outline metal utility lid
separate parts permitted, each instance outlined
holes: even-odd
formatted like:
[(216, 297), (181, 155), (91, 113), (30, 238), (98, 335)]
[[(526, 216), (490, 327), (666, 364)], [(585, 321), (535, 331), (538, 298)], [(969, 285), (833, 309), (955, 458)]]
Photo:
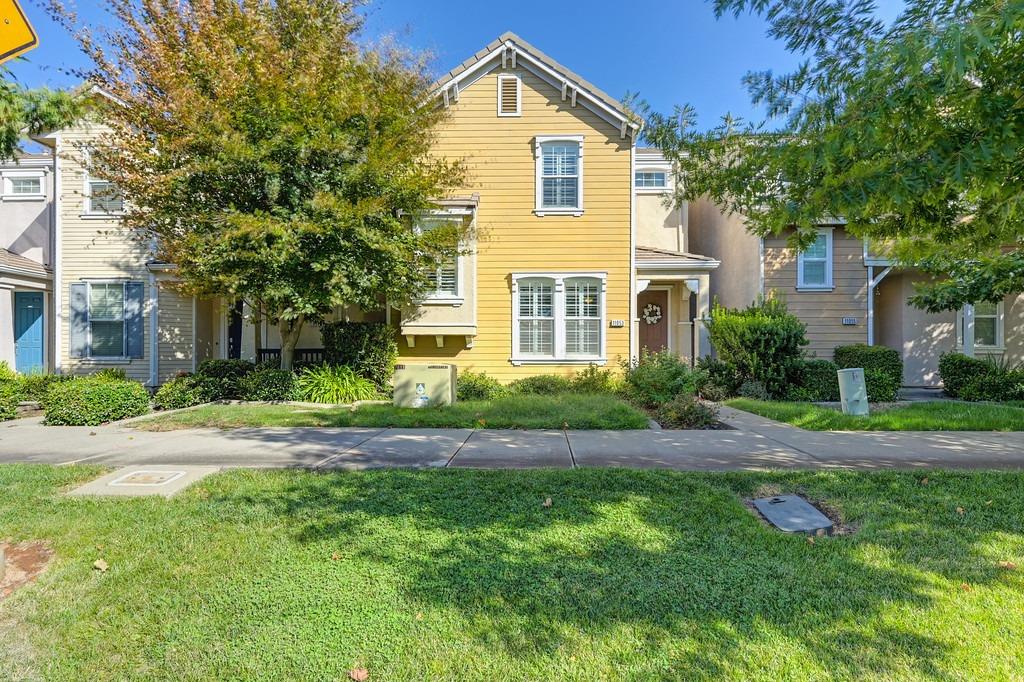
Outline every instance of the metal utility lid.
[(804, 499), (796, 495), (782, 495), (752, 500), (755, 508), (773, 525), (783, 531), (792, 533), (831, 534), (833, 530), (832, 521), (819, 510)]

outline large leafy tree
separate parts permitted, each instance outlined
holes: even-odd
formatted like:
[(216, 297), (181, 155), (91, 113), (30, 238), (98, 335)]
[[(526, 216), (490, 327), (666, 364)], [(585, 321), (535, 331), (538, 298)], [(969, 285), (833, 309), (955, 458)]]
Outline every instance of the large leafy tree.
[(21, 141), (26, 134), (34, 134), (62, 127), (73, 121), (80, 114), (80, 103), (68, 93), (41, 88), (37, 89), (28, 89), (14, 81), (8, 69), (0, 66), (0, 160), (9, 160), (14, 158), (19, 150)]
[(676, 199), (706, 196), (747, 218), (750, 229), (764, 236), (793, 228), (793, 245), (806, 245), (823, 218), (843, 218), (853, 234), (866, 237), (902, 264), (920, 266), (935, 276), (935, 282), (919, 287), (911, 302), (933, 312), (958, 308), (967, 302), (999, 300), (1007, 294), (1024, 291), (1024, 47), (1024, 4), (1017, 0), (907, 0), (899, 18), (889, 25), (878, 20), (875, 3), (869, 0), (713, 0), (716, 14), (752, 12), (765, 16), (770, 35), (784, 41), (788, 49), (804, 57), (793, 73), (753, 72), (745, 78), (754, 103), (766, 106), (771, 125), (745, 122), (727, 116), (713, 130), (697, 130), (693, 108), (684, 105), (669, 115), (648, 112), (648, 137), (667, 152), (685, 178)]
[(353, 3), (323, 0), (105, 0), (116, 23), (101, 34), (78, 29), (74, 15), (54, 3), (55, 14), (71, 28), (96, 66), (87, 76), (109, 96), (101, 114), (112, 130), (92, 154), (94, 172), (118, 184), (128, 200), (123, 226), (135, 236), (154, 242), (158, 257), (175, 265), (185, 292), (247, 300), (280, 328), (283, 366), (290, 367), (301, 328), (343, 304), (378, 306), (384, 300), (407, 303), (426, 287), (428, 273), (457, 250), (459, 227), (419, 234), (411, 229), (409, 217), (428, 208), (461, 180), (460, 165), (431, 158), (430, 149), (445, 112), (430, 95), (432, 85), (421, 58), (392, 48), (367, 46), (359, 41), (361, 17)]

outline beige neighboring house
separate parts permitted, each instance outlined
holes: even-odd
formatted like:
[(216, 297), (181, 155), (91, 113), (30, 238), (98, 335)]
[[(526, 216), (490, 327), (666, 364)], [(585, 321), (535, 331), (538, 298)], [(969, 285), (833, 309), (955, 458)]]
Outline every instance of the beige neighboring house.
[(48, 154), (22, 154), (12, 161), (0, 164), (0, 359), (13, 369), (26, 373), (46, 371), (53, 368), (53, 347), (48, 338), (53, 324), (53, 192), (54, 178), (52, 157)]
[(784, 300), (791, 311), (808, 325), (809, 352), (818, 357), (831, 360), (835, 346), (862, 343), (892, 347), (900, 352), (904, 361), (904, 386), (935, 387), (942, 385), (937, 369), (940, 355), (950, 351), (964, 352), (964, 329), (974, 329), (973, 354), (1013, 363), (1024, 362), (1024, 296), (1010, 296), (997, 305), (980, 303), (957, 312), (929, 314), (908, 304), (916, 283), (927, 279), (918, 270), (894, 267), (892, 261), (871, 253), (865, 241), (848, 234), (841, 222), (821, 225), (816, 243), (802, 254), (787, 246), (786, 235), (761, 239), (747, 231), (741, 215), (727, 215), (711, 202), (699, 201), (689, 205), (693, 249), (722, 261), (711, 282), (712, 297), (729, 308), (745, 307), (760, 296), (772, 294)]

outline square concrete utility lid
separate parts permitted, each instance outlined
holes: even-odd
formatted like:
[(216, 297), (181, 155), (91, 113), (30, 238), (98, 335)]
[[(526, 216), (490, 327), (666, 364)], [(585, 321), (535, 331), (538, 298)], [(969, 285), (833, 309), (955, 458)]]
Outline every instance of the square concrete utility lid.
[(195, 482), (219, 470), (219, 467), (197, 466), (140, 466), (124, 468), (94, 480), (68, 493), (73, 496), (144, 496), (155, 495), (170, 497)]
[(769, 523), (786, 532), (815, 534), (813, 535), (831, 534), (833, 530), (832, 521), (819, 510), (801, 497), (796, 495), (782, 495), (752, 500), (754, 506)]

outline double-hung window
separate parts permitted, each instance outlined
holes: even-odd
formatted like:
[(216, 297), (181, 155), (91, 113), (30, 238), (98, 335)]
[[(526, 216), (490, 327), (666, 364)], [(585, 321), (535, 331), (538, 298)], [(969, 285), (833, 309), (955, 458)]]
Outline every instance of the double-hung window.
[(512, 360), (514, 364), (591, 362), (604, 363), (605, 289), (605, 273), (525, 274), (513, 274), (513, 337)]
[(536, 206), (535, 211), (538, 215), (553, 214), (565, 214), (580, 215), (583, 210), (583, 135), (557, 137), (553, 136), (538, 136), (535, 141), (536, 169)]
[(85, 150), (83, 160), (86, 167), (85, 184), (85, 215), (99, 216), (116, 215), (124, 212), (124, 197), (119, 187), (114, 183), (96, 176), (92, 171), (93, 157), (91, 150)]
[(102, 358), (126, 357), (125, 292), (125, 283), (121, 282), (88, 284), (88, 313), (90, 344), (90, 356)]
[[(1004, 312), (1003, 303), (977, 302), (974, 306), (974, 327), (975, 347), (983, 349), (1001, 349), (1005, 346), (1003, 327), (1003, 316)], [(962, 309), (958, 314), (957, 325), (957, 344), (963, 346), (963, 335), (964, 313)]]
[(832, 229), (824, 229), (818, 231), (815, 241), (798, 255), (797, 271), (797, 289), (830, 289), (833, 285), (832, 258)]

